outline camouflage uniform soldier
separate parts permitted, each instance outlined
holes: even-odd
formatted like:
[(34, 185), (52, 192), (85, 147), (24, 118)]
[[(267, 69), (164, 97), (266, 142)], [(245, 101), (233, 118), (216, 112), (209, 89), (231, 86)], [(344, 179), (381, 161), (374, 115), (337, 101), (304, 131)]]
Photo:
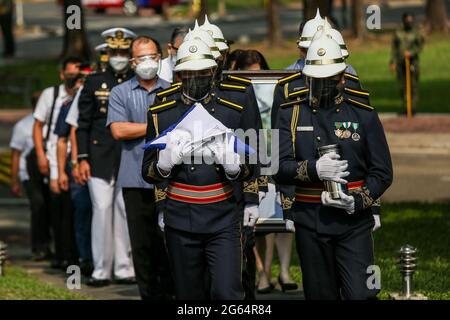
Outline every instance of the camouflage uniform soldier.
[(392, 43), (391, 64), (391, 71), (397, 73), (397, 78), (400, 83), (400, 92), (404, 108), (406, 111), (406, 103), (407, 99), (406, 94), (406, 58), (410, 57), (411, 86), (412, 106), (413, 113), (415, 113), (417, 104), (418, 96), (419, 64), (419, 54), (423, 47), (424, 39), (420, 32), (417, 28), (414, 28), (414, 19), (412, 15), (406, 12), (403, 16), (403, 27), (395, 32)]

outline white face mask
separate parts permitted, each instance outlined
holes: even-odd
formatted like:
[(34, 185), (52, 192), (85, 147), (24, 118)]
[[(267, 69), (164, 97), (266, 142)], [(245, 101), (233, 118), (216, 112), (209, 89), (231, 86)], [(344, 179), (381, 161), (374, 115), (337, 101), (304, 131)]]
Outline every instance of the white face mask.
[(141, 79), (146, 80), (154, 79), (156, 76), (158, 72), (159, 68), (159, 63), (152, 59), (147, 59), (137, 65), (135, 71), (136, 73)]
[(124, 71), (127, 67), (129, 62), (129, 58), (128, 57), (120, 56), (113, 56), (109, 58), (109, 62), (111, 66), (116, 72), (120, 72)]

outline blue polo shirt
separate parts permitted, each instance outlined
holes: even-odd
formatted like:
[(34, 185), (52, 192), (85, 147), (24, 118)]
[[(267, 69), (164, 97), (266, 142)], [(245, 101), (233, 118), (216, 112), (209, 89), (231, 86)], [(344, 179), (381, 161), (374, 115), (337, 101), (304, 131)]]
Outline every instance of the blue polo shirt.
[[(129, 80), (113, 88), (110, 94), (109, 99), (107, 122), (107, 126), (114, 122), (122, 122), (147, 123), (147, 110), (154, 102), (157, 90), (167, 88), (171, 85), (163, 80), (158, 78), (156, 85), (149, 91), (141, 86), (135, 76)], [(117, 181), (118, 186), (125, 188), (153, 188), (153, 186), (145, 182), (142, 177), (141, 172), (144, 151), (142, 147), (145, 143), (145, 137), (142, 138), (122, 141), (122, 149), (120, 166)]]

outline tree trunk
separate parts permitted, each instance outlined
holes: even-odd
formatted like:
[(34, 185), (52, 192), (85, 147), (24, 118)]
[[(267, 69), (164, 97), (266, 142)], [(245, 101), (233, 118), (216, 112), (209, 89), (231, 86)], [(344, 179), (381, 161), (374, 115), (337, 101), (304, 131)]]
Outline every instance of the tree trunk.
[(319, 8), (321, 16), (324, 17), (329, 17), (332, 1), (326, 0), (303, 0), (304, 8), (304, 20), (306, 21), (315, 17), (317, 9), (318, 8)]
[(208, 11), (207, 0), (201, 0), (200, 3), (200, 9), (198, 12), (197, 19), (200, 25), (201, 24), (204, 22), (205, 15), (209, 14), (208, 13)]
[(279, 4), (278, 0), (269, 0), (267, 8), (268, 30), (268, 42), (271, 47), (278, 46), (282, 44), (282, 34), (279, 16)]
[(218, 13), (219, 17), (223, 17), (226, 16), (226, 0), (218, 0)]
[(363, 1), (361, 0), (353, 0), (352, 3), (352, 29), (354, 37), (360, 39), (363, 37), (365, 28), (364, 29), (363, 10), (364, 10), (363, 5)]
[[(90, 48), (85, 30), (84, 15), (83, 8), (80, 0), (63, 0), (63, 13), (64, 21), (63, 19), (64, 28), (65, 32), (63, 40), (63, 51), (61, 55), (62, 58), (70, 56), (74, 56), (79, 57), (87, 61), (89, 61), (91, 54)], [(67, 13), (67, 8), (72, 5), (79, 6), (81, 15), (80, 18), (81, 24), (81, 28), (77, 29), (69, 29), (67, 25), (68, 18), (72, 15)]]
[(341, 0), (342, 4), (341, 12), (342, 16), (342, 22), (341, 29), (346, 29), (348, 26), (348, 20), (347, 15), (348, 11), (347, 0)]
[(428, 31), (433, 32), (437, 31), (444, 32), (448, 32), (448, 19), (447, 15), (446, 6), (444, 0), (427, 0), (426, 7), (426, 24)]

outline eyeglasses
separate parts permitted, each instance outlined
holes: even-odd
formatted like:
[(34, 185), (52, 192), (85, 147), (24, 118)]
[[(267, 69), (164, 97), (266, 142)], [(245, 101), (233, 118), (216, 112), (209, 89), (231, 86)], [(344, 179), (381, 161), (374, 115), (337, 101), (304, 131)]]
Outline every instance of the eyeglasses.
[(130, 61), (134, 61), (138, 63), (141, 63), (148, 60), (156, 60), (159, 56), (160, 58), (160, 54), (156, 53), (155, 54), (151, 54), (130, 59)]

